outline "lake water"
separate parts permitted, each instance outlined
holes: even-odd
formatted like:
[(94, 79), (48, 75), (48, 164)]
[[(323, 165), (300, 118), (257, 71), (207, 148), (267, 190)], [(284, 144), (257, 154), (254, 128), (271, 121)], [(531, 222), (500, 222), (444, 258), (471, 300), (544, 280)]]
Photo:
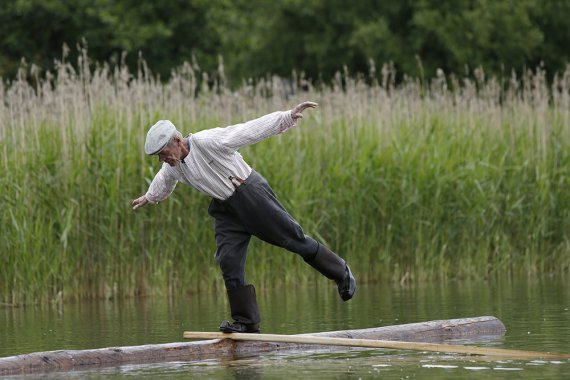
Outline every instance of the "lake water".
[[(338, 297), (334, 286), (312, 285), (282, 289), (257, 289), (262, 318), (262, 332), (288, 334), (363, 328), (433, 320), (492, 315), (502, 320), (508, 329), (504, 337), (460, 342), (490, 347), (570, 353), (570, 282), (568, 278), (551, 278), (539, 280), (520, 278), (490, 282), (447, 282), (407, 286), (367, 285), (360, 286), (354, 299), (344, 304)], [(299, 351), (243, 357), (220, 357), (216, 359), (188, 362), (138, 364), (12, 377), (19, 379), (37, 378), (96, 379), (130, 378), (265, 379), (364, 379), (369, 378), (420, 379), (570, 379), (570, 361), (507, 360), (467, 357), (458, 355), (405, 351), (339, 348), (332, 351)], [(186, 330), (215, 331), (221, 320), (230, 316), (224, 292), (213, 292), (182, 298), (144, 298), (115, 301), (84, 302), (14, 308), (0, 306), (0, 357), (32, 352), (65, 349), (82, 349), (182, 341), (182, 332)]]

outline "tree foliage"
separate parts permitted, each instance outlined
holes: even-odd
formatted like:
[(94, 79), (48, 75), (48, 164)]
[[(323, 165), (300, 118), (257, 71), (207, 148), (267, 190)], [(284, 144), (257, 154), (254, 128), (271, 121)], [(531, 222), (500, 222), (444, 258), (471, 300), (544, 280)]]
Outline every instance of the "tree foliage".
[(61, 57), (63, 44), (73, 47), (87, 40), (90, 57), (96, 61), (117, 62), (124, 51), (128, 53), (128, 64), (134, 66), (140, 52), (155, 73), (167, 76), (172, 68), (193, 58), (207, 71), (216, 70), (219, 55), (223, 57), (229, 78), (235, 80), (272, 74), (289, 76), (293, 70), (302, 71), (312, 78), (329, 78), (345, 65), (353, 72), (367, 72), (371, 59), (378, 64), (392, 61), (399, 72), (418, 75), (418, 57), (427, 75), (433, 75), (437, 68), (458, 73), (480, 66), (493, 73), (536, 67), (542, 62), (549, 73), (563, 70), (570, 57), (570, 2), (563, 0), (366, 0), (352, 2), (337, 0), (170, 0), (165, 2), (124, 0), (4, 0), (0, 6), (0, 76), (9, 77), (14, 75), (23, 57), (45, 70), (53, 68), (53, 61)]

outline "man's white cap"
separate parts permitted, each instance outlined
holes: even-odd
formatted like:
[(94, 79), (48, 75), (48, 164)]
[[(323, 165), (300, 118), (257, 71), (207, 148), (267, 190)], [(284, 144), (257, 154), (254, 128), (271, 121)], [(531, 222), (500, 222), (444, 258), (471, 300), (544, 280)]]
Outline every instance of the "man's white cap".
[(176, 131), (175, 126), (168, 120), (160, 120), (152, 126), (149, 130), (147, 134), (144, 148), (147, 155), (154, 155), (159, 153), (163, 150), (170, 140), (174, 135)]

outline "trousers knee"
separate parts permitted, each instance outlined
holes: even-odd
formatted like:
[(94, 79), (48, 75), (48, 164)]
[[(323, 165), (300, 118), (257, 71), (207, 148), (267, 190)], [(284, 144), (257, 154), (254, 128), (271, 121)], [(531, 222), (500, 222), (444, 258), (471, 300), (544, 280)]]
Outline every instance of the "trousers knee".
[(308, 235), (304, 235), (302, 239), (286, 241), (284, 248), (290, 251), (298, 254), (304, 259), (309, 259), (313, 257), (316, 253), (320, 244), (314, 239)]

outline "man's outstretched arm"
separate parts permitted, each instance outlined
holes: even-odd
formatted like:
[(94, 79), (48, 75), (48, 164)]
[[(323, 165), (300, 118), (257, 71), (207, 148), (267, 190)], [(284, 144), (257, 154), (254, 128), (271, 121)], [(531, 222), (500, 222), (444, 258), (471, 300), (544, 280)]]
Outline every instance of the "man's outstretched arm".
[(216, 139), (223, 146), (231, 150), (236, 150), (244, 146), (254, 144), (265, 139), (283, 132), (296, 125), (296, 121), (303, 117), (303, 111), (308, 108), (316, 108), (319, 104), (307, 101), (299, 104), (290, 110), (282, 112), (275, 112), (247, 122), (234, 125), (224, 128), (217, 128), (209, 131), (218, 135)]

